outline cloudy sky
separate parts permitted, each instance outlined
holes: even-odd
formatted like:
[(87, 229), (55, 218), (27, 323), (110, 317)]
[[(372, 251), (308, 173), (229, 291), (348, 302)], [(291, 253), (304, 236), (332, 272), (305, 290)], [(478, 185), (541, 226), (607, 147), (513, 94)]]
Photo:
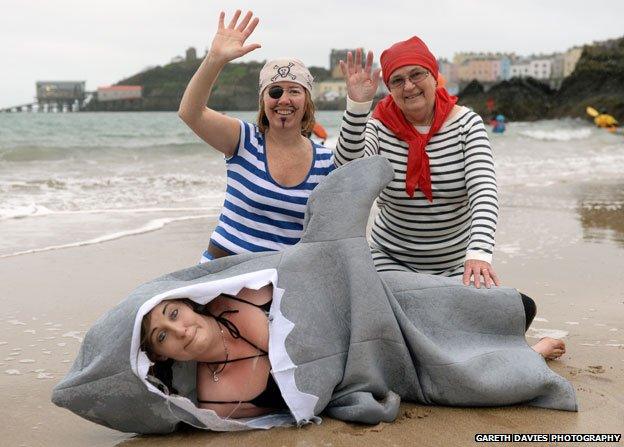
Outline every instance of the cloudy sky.
[(192, 45), (202, 54), (209, 45), (216, 28), (218, 13), (223, 9), (230, 15), (236, 7), (253, 10), (261, 22), (249, 41), (262, 44), (262, 48), (251, 53), (244, 60), (262, 60), (286, 55), (298, 57), (310, 65), (329, 66), (329, 49), (362, 46), (375, 52), (376, 56), (388, 45), (416, 34), (424, 39), (436, 56), (450, 58), (458, 51), (500, 51), (526, 55), (533, 53), (563, 51), (572, 46), (624, 35), (624, 1), (616, 0), (608, 3), (579, 0), (470, 1), (448, 0), (421, 1), (379, 0), (359, 0), (291, 2), (262, 0), (235, 1), (209, 0), (0, 0), (0, 107), (33, 101), (36, 80), (85, 80), (89, 90), (113, 83), (148, 66), (163, 65)]

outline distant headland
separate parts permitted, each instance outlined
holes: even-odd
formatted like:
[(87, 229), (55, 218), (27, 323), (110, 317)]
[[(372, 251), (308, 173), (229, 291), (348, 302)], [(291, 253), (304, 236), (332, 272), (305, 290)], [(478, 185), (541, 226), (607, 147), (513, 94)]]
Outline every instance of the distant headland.
[[(459, 96), (459, 103), (470, 107), (486, 118), (501, 112), (510, 120), (532, 121), (542, 119), (568, 117), (584, 117), (587, 106), (606, 111), (620, 121), (624, 122), (624, 37), (572, 48), (562, 53), (521, 57), (511, 53), (457, 53), (451, 63), (443, 58), (439, 60), (440, 71), (450, 92)], [(177, 57), (165, 65), (148, 68), (113, 85), (90, 92), (85, 91), (85, 81), (37, 81), (37, 102), (8, 108), (3, 111), (177, 111), (186, 86), (201, 63), (194, 48), (188, 48), (185, 57)], [(216, 83), (208, 105), (216, 110), (229, 111), (258, 110), (258, 77), (264, 62), (230, 62), (223, 69)], [(332, 49), (330, 55), (330, 70), (323, 67), (309, 67), (316, 83), (313, 95), (317, 110), (344, 110), (346, 87), (340, 74), (338, 61), (346, 58), (347, 49)], [(384, 85), (380, 85), (377, 98), (384, 97), (387, 93)]]

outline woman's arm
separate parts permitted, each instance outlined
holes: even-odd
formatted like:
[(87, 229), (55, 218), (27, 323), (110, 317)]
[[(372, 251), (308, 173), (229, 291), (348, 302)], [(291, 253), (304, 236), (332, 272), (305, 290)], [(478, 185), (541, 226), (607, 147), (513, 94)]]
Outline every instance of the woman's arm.
[(346, 81), (348, 94), (347, 105), (343, 118), (335, 152), (335, 162), (337, 166), (343, 165), (349, 161), (379, 152), (376, 129), (371, 124), (367, 124), (373, 99), (378, 86), (380, 70), (372, 70), (373, 53), (369, 51), (364, 68), (362, 68), (362, 54), (360, 49), (357, 49), (354, 62), (351, 52), (347, 56), (347, 62), (340, 61), (341, 69)]
[(248, 12), (237, 26), (241, 11), (237, 10), (226, 28), (224, 24), (225, 12), (220, 12), (218, 30), (214, 38), (209, 52), (192, 78), (185, 91), (178, 112), (181, 119), (201, 138), (210, 145), (228, 157), (234, 154), (239, 139), (240, 125), (238, 120), (211, 109), (206, 106), (215, 82), (223, 66), (230, 61), (246, 54), (261, 46), (257, 44), (243, 45), (260, 20), (256, 17), (252, 19), (252, 13)]
[(373, 123), (369, 122), (370, 110), (372, 102), (360, 103), (355, 102), (347, 97), (347, 107), (343, 115), (339, 136), (334, 153), (334, 157), (336, 166), (341, 166), (352, 160), (379, 153), (378, 152), (379, 143), (377, 129)]
[(464, 284), (469, 284), (470, 278), (474, 274), (474, 285), (479, 288), (482, 275), (486, 288), (499, 283), (497, 276), (491, 265), (495, 234), (498, 216), (498, 203), (496, 179), (492, 152), (487, 132), (481, 118), (477, 115), (472, 115), (465, 138), (464, 165), (465, 179), (471, 215), (470, 237), (467, 250), (464, 274)]

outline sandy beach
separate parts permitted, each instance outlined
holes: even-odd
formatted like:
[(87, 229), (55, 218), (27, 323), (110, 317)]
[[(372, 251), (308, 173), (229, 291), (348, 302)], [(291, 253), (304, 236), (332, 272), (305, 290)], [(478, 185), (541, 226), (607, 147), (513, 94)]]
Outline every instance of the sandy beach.
[[(623, 208), (595, 210), (583, 204), (581, 193), (577, 209), (562, 209), (503, 204), (494, 263), (504, 284), (513, 285), (536, 299), (539, 313), (527, 335), (534, 337), (552, 334), (565, 336), (568, 351), (561, 360), (548, 362), (552, 369), (572, 382), (577, 392), (580, 412), (571, 413), (525, 407), (461, 409), (404, 404), (397, 422), (369, 427), (324, 418), (322, 425), (241, 433), (209, 433), (187, 430), (167, 436), (136, 436), (120, 433), (91, 423), (53, 405), (49, 400), (52, 387), (68, 370), (88, 327), (136, 286), (163, 273), (194, 264), (215, 222), (211, 218), (171, 223), (160, 230), (98, 244), (11, 257), (0, 260), (3, 314), (0, 318), (0, 417), (6, 425), (3, 446), (77, 446), (260, 445), (332, 446), (379, 445), (472, 445), (476, 433), (622, 433), (624, 412), (624, 277), (621, 272), (624, 245)], [(616, 196), (622, 191), (621, 183), (583, 185), (593, 193), (605, 190)]]

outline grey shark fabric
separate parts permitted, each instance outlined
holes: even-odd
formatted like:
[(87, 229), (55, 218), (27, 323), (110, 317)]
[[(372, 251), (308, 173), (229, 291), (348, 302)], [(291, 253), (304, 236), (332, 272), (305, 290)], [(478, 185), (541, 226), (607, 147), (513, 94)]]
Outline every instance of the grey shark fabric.
[[(575, 392), (570, 383), (550, 370), (541, 356), (528, 346), (524, 337), (525, 318), (520, 295), (515, 289), (500, 287), (484, 289), (463, 286), (458, 280), (401, 272), (376, 273), (365, 234), (370, 207), (381, 189), (394, 177), (391, 165), (382, 157), (371, 157), (349, 163), (333, 172), (311, 193), (306, 214), (304, 235), (299, 243), (280, 252), (231, 256), (163, 276), (141, 286), (93, 325), (86, 335), (77, 358), (66, 377), (53, 390), (52, 401), (89, 420), (121, 431), (141, 433), (168, 433), (183, 422), (207, 430), (241, 430), (315, 421), (321, 413), (343, 420), (372, 424), (396, 419), (401, 400), (436, 405), (465, 406), (497, 406), (523, 404), (561, 410), (577, 411)], [(155, 297), (176, 298), (188, 292), (195, 301), (208, 302), (217, 292), (207, 293), (205, 287), (227, 283), (229, 277), (246, 278), (260, 271), (273, 272), (276, 289), (269, 319), (269, 353), (275, 379), (291, 412), (242, 420), (221, 419), (213, 411), (196, 408), (193, 401), (194, 385), (193, 364), (177, 377), (189, 385), (181, 397), (157, 391), (146, 382), (146, 371), (133, 364), (137, 348), (137, 322)], [(184, 371), (185, 365), (178, 365), (177, 371)]]

